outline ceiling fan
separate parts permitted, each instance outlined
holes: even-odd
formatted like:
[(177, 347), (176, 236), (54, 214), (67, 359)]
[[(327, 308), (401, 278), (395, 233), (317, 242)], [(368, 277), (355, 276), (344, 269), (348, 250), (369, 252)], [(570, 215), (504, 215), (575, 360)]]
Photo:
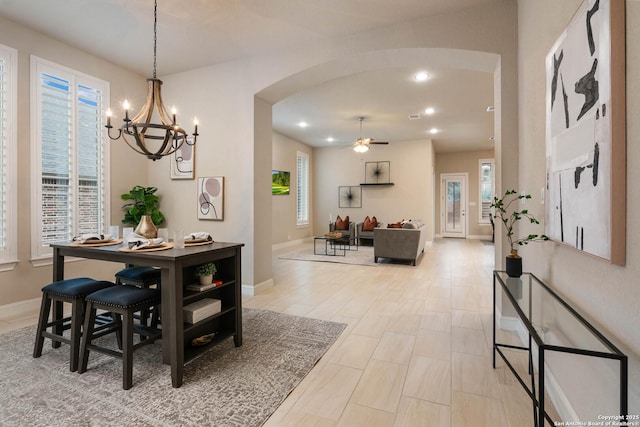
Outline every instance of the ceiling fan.
[(389, 142), (376, 141), (372, 138), (362, 138), (362, 123), (366, 117), (358, 117), (360, 124), (360, 133), (358, 139), (354, 143), (354, 151), (359, 153), (363, 153), (369, 150), (369, 145), (374, 144), (386, 145)]

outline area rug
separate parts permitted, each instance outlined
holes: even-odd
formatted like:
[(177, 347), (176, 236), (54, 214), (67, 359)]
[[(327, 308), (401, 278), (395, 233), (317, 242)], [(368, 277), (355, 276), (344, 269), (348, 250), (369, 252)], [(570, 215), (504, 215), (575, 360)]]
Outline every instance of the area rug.
[(68, 370), (69, 347), (65, 345), (58, 349), (51, 349), (50, 340), (46, 340), (43, 355), (37, 359), (32, 358), (35, 326), (0, 334), (0, 425), (9, 426), (261, 426), (320, 359), (345, 328), (343, 324), (259, 310), (243, 309), (243, 346), (236, 348), (231, 337), (186, 365), (183, 385), (176, 389), (171, 386), (170, 367), (161, 363), (161, 342), (141, 348), (134, 353), (133, 387), (126, 391), (122, 389), (122, 367), (121, 360), (91, 352), (88, 369), (84, 374), (73, 373)]
[(334, 256), (330, 255), (315, 255), (314, 252), (313, 246), (306, 246), (302, 249), (282, 254), (277, 257), (280, 259), (286, 259), (307, 261), (324, 262), (371, 266), (379, 266), (379, 264), (374, 262), (374, 254), (373, 247), (369, 246), (362, 246), (358, 247), (358, 250), (349, 250), (345, 251), (345, 256), (339, 255)]

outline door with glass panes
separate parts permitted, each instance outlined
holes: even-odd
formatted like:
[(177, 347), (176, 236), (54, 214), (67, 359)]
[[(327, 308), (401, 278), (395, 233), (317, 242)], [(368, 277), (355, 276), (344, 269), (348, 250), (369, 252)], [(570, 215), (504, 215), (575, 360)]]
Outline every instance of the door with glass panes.
[(466, 238), (466, 207), (467, 203), (466, 186), (467, 178), (466, 174), (442, 174), (441, 205), (441, 224), (443, 237), (451, 237)]

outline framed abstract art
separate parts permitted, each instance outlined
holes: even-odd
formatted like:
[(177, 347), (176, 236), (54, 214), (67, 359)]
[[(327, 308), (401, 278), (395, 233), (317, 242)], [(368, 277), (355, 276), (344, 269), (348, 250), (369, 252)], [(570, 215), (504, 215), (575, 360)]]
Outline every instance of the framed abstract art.
[(195, 159), (195, 145), (189, 143), (189, 139), (187, 142), (183, 143), (181, 147), (169, 156), (170, 157), (171, 179), (194, 179)]
[(216, 177), (202, 177), (198, 178), (198, 189), (197, 193), (198, 201), (198, 219), (207, 220), (217, 220), (222, 221), (224, 218), (224, 177), (220, 176)]
[(626, 140), (625, 125), (625, 0), (585, 0), (546, 57), (546, 161), (545, 234), (554, 240), (619, 265), (625, 264), (626, 202), (626, 175), (625, 160)]
[(362, 208), (361, 188), (360, 186), (339, 186), (339, 201), (338, 208)]

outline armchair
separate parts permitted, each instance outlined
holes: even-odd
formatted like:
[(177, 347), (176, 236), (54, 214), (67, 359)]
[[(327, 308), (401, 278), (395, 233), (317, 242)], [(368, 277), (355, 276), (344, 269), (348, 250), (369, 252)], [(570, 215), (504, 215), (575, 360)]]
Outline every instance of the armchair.
[[(356, 227), (357, 231), (357, 237), (359, 240), (359, 245), (363, 245), (368, 244), (373, 245), (374, 237), (374, 230), (367, 231), (363, 231), (364, 222), (359, 222)], [(384, 227), (384, 224), (382, 222), (378, 222), (374, 229), (377, 228)]]
[(353, 222), (349, 222), (348, 228), (347, 230), (341, 229), (337, 229), (336, 227), (336, 223), (334, 222), (329, 224), (329, 231), (332, 232), (337, 231), (342, 233), (344, 238), (348, 238), (350, 243), (354, 242), (356, 238), (355, 228), (355, 224)]

